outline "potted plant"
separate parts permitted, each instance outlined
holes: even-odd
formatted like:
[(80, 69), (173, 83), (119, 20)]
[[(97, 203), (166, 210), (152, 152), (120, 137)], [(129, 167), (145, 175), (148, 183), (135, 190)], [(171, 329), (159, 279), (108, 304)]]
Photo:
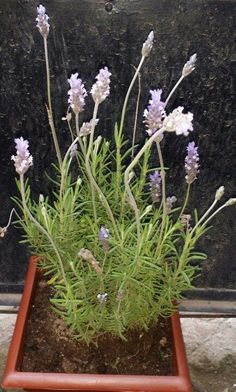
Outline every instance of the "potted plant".
[[(50, 80), (47, 41), (49, 30), (48, 17), (44, 6), (40, 5), (37, 9), (37, 25), (44, 41), (47, 78), (48, 117), (58, 162), (54, 166), (55, 174), (52, 180), (53, 196), (40, 195), (37, 201), (33, 200), (26, 174), (33, 164), (33, 158), (29, 151), (29, 142), (21, 137), (15, 140), (17, 153), (12, 158), (19, 177), (18, 185), (21, 198), (16, 200), (21, 215), (18, 221), (24, 229), (26, 239), (36, 257), (31, 258), (3, 382), (3, 388), (22, 388), (27, 390), (134, 391), (190, 392), (191, 388), (179, 319), (176, 305), (184, 290), (190, 287), (198, 268), (191, 262), (196, 259), (204, 259), (205, 255), (195, 251), (196, 243), (206, 230), (211, 219), (224, 208), (235, 203), (236, 199), (230, 199), (219, 208), (215, 207), (225, 191), (223, 186), (217, 190), (212, 204), (200, 219), (196, 213), (190, 224), (191, 217), (186, 211), (191, 185), (197, 177), (199, 165), (198, 149), (193, 141), (188, 144), (185, 161), (186, 181), (186, 196), (182, 206), (176, 206), (176, 196), (166, 195), (166, 168), (163, 161), (161, 145), (166, 132), (175, 132), (178, 137), (186, 136), (193, 131), (193, 113), (183, 113), (184, 107), (178, 107), (168, 114), (168, 102), (181, 81), (195, 69), (196, 54), (192, 55), (183, 68), (181, 77), (164, 101), (161, 90), (152, 90), (148, 107), (144, 111), (144, 121), (148, 138), (142, 147), (135, 146), (135, 129), (132, 144), (124, 140), (123, 130), (127, 104), (132, 88), (153, 45), (154, 35), (151, 31), (142, 47), (141, 58), (127, 92), (122, 110), (120, 122), (114, 128), (114, 146), (100, 136), (95, 138), (95, 129), (98, 125), (99, 107), (109, 94), (111, 74), (106, 66), (100, 70), (90, 91), (94, 104), (93, 115), (90, 121), (80, 124), (79, 115), (85, 108), (87, 92), (82, 81), (75, 72), (69, 79), (69, 107), (65, 117), (71, 136), (71, 144), (63, 154), (58, 142), (51, 101)], [(60, 345), (65, 340), (79, 341), (77, 352), (79, 358), (83, 350), (100, 352), (105, 339), (110, 353), (115, 355), (112, 360), (104, 354), (103, 369), (95, 374), (88, 358), (85, 368), (80, 364), (68, 373), (49, 369), (49, 363), (43, 373), (32, 365), (33, 359), (27, 361), (24, 354), (28, 320), (38, 307), (36, 297), (39, 290), (48, 292), (51, 305), (52, 323), (58, 322), (63, 330), (63, 336), (58, 338)], [(137, 352), (125, 357), (131, 364), (140, 351), (141, 356), (151, 351), (151, 345), (157, 351), (156, 341), (163, 357), (168, 352), (165, 347), (170, 335), (173, 339), (172, 354), (167, 357), (172, 364), (166, 375), (161, 375), (146, 362), (142, 367), (145, 375), (130, 371), (125, 375), (120, 374), (121, 353), (116, 352), (116, 345), (126, 346), (133, 340)], [(30, 336), (30, 347), (34, 357), (41, 356), (40, 345), (49, 353), (45, 338), (32, 341)], [(156, 149), (159, 160), (159, 168), (151, 168), (149, 161), (153, 144)], [(155, 338), (160, 328), (168, 329), (170, 323), (169, 337)], [(154, 330), (152, 343), (143, 343), (143, 337)], [(37, 324), (47, 331), (45, 322), (38, 317)], [(11, 219), (2, 230), (1, 235), (5, 234)], [(169, 317), (167, 325), (163, 320)], [(45, 314), (49, 317), (48, 309)]]

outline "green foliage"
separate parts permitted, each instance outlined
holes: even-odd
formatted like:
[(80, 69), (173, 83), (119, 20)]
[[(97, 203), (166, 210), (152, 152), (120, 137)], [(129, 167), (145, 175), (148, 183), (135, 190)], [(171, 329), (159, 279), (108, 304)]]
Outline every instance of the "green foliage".
[[(117, 236), (102, 198), (96, 193), (95, 202), (97, 214), (96, 224), (93, 214), (91, 190), (86, 171), (83, 154), (78, 153), (76, 158), (64, 160), (62, 169), (57, 168), (56, 177), (53, 181), (54, 192), (52, 200), (40, 198), (38, 202), (33, 202), (30, 197), (30, 186), (25, 183), (25, 191), (27, 206), (38, 225), (25, 214), (25, 219), (20, 221), (26, 233), (25, 240), (30, 244), (32, 251), (40, 257), (40, 265), (48, 276), (48, 281), (54, 288), (51, 302), (55, 311), (64, 318), (66, 322), (73, 330), (76, 338), (84, 340), (88, 342), (99, 333), (109, 331), (124, 338), (127, 328), (146, 328), (160, 316), (169, 316), (175, 308), (174, 301), (179, 300), (183, 291), (191, 286), (191, 282), (198, 268), (192, 264), (192, 260), (203, 259), (205, 256), (194, 251), (194, 247), (198, 238), (203, 234), (204, 228), (200, 226), (191, 234), (178, 219), (179, 208), (166, 216), (161, 241), (160, 239), (163, 216), (163, 205), (151, 202), (148, 180), (150, 148), (147, 150), (140, 164), (140, 169), (130, 182), (131, 191), (135, 196), (139, 208), (141, 230), (140, 243), (137, 242), (137, 228), (133, 211), (127, 200), (123, 178), (125, 167), (124, 162), (127, 156), (126, 144), (116, 130), (115, 135), (116, 149), (111, 151), (109, 142), (102, 141), (98, 149), (94, 140), (90, 163), (93, 175), (101, 191), (105, 195), (114, 217), (119, 238)], [(77, 255), (81, 249), (89, 250), (103, 272), (99, 274), (93, 264)], [(109, 250), (104, 250), (98, 234), (102, 225), (109, 229)], [(52, 244), (42, 231), (41, 226), (47, 231), (59, 253), (63, 264), (64, 276)], [(98, 301), (97, 295), (107, 293), (107, 300), (103, 302)], [(73, 172), (79, 171), (78, 177), (72, 178), (71, 167)], [(116, 158), (117, 168), (113, 170), (112, 166), (114, 157)], [(17, 204), (24, 210), (18, 199)]]

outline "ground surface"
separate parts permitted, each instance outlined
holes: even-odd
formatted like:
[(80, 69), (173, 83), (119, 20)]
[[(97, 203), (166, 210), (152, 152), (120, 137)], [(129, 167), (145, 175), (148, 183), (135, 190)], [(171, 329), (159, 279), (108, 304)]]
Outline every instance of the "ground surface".
[[(193, 392), (236, 392), (236, 370), (235, 372), (236, 362), (235, 347), (232, 338), (234, 330), (234, 337), (236, 334), (236, 319), (206, 319), (184, 318), (181, 321), (186, 345), (193, 385)], [(4, 368), (7, 351), (14, 325), (16, 316), (8, 314), (0, 314), (0, 380)], [(214, 349), (215, 354), (220, 353), (217, 360), (211, 349), (211, 344)], [(221, 340), (218, 339), (221, 334)], [(229, 350), (231, 345), (231, 353)], [(199, 342), (199, 335), (201, 339)]]

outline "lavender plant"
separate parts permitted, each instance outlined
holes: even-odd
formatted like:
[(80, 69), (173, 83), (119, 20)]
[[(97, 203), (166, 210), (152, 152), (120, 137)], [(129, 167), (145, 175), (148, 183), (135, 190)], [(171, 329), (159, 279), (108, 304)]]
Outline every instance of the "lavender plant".
[[(184, 290), (190, 287), (198, 268), (191, 261), (204, 259), (205, 255), (194, 250), (197, 242), (205, 232), (212, 218), (224, 208), (236, 202), (234, 197), (216, 209), (216, 205), (224, 193), (224, 186), (217, 190), (211, 206), (200, 218), (191, 216), (187, 210), (191, 184), (196, 180), (199, 170), (198, 148), (193, 141), (188, 144), (185, 161), (186, 197), (182, 206), (178, 205), (176, 195), (168, 195), (166, 189), (168, 178), (162, 155), (161, 143), (167, 132), (176, 133), (176, 137), (188, 136), (193, 130), (193, 114), (179, 107), (168, 113), (168, 102), (178, 86), (195, 68), (196, 53), (184, 65), (180, 78), (165, 100), (160, 89), (150, 91), (151, 98), (143, 115), (147, 138), (142, 148), (134, 147), (134, 136), (131, 148), (124, 139), (123, 132), (127, 103), (134, 84), (146, 59), (151, 52), (155, 35), (151, 32), (142, 47), (141, 58), (127, 92), (122, 110), (120, 123), (116, 124), (114, 132), (115, 148), (111, 150), (111, 143), (100, 136), (95, 138), (95, 129), (98, 125), (99, 108), (110, 92), (110, 71), (105, 67), (100, 70), (89, 94), (77, 72), (69, 78), (68, 103), (69, 107), (65, 117), (71, 136), (71, 144), (64, 155), (60, 148), (54, 123), (51, 96), (48, 52), (49, 18), (42, 4), (37, 9), (37, 26), (44, 40), (48, 102), (48, 116), (57, 158), (55, 172), (53, 197), (39, 196), (38, 202), (32, 200), (30, 186), (25, 175), (34, 163), (28, 141), (21, 138), (16, 139), (16, 154), (12, 157), (19, 179), (18, 184), (21, 198), (16, 201), (23, 214), (19, 220), (25, 231), (25, 240), (38, 257), (38, 261), (53, 288), (52, 306), (74, 332), (75, 338), (89, 342), (100, 333), (109, 332), (124, 338), (127, 329), (137, 328), (146, 329), (161, 316), (169, 316), (175, 309), (175, 301), (180, 299)], [(93, 117), (81, 125), (79, 114), (86, 109), (86, 96), (92, 94), (94, 104)], [(152, 144), (156, 147), (159, 163), (159, 168), (151, 168), (149, 161)], [(1, 229), (2, 236), (11, 222), (11, 218), (7, 226)], [(75, 179), (71, 169), (76, 167), (77, 174)]]

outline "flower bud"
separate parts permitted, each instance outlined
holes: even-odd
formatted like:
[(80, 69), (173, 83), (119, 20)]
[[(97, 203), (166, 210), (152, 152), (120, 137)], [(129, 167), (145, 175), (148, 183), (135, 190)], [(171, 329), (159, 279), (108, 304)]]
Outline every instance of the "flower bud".
[(197, 53), (193, 54), (190, 58), (185, 64), (182, 71), (182, 76), (186, 77), (187, 76), (194, 71), (197, 58), (197, 54), (195, 54)]
[(39, 202), (42, 203), (44, 202), (44, 196), (45, 195), (41, 194), (39, 196)]
[(236, 198), (230, 198), (225, 204), (225, 206), (230, 206), (234, 204), (236, 204)]
[(142, 51), (141, 53), (143, 57), (145, 57), (149, 56), (150, 53), (152, 49), (154, 37), (154, 33), (155, 32), (151, 31), (148, 36), (147, 40), (143, 43)]
[(145, 214), (147, 214), (152, 211), (152, 205), (148, 205), (145, 209)]
[(82, 183), (82, 180), (79, 176), (77, 180), (77, 184), (79, 187)]
[(102, 140), (102, 136), (100, 135), (99, 135), (94, 142), (94, 154), (97, 155), (98, 151), (100, 145)]
[(224, 194), (224, 190), (225, 190), (224, 186), (220, 186), (217, 190), (215, 196), (215, 200), (217, 200), (217, 201), (221, 199)]

